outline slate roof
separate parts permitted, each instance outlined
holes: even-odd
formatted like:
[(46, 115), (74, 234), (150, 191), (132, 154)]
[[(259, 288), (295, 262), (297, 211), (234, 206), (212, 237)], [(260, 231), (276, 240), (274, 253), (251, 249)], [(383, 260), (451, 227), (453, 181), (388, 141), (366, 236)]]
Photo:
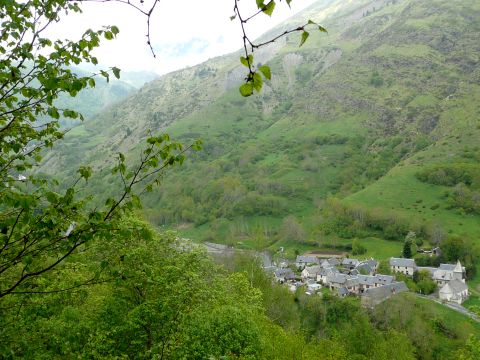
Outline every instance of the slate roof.
[(345, 296), (349, 294), (349, 292), (346, 287), (342, 287), (337, 289), (337, 294), (340, 296)]
[(440, 289), (440, 293), (447, 293), (457, 294), (462, 292), (468, 289), (468, 286), (464, 283), (460, 281), (456, 280), (452, 280), (445, 285)]
[(453, 271), (451, 270), (447, 270), (438, 268), (435, 272), (434, 271), (433, 278), (434, 280), (449, 281), (453, 279)]
[(377, 283), (381, 284), (386, 285), (393, 283), (395, 278), (394, 277), (394, 276), (389, 275), (385, 275), (377, 274), (375, 276)]
[(363, 295), (371, 298), (375, 298), (378, 301), (382, 301), (387, 299), (393, 295), (399, 293), (408, 291), (408, 288), (404, 282), (397, 282), (379, 287), (366, 289)]
[(377, 261), (373, 259), (368, 259), (370, 260), (361, 261), (359, 265), (357, 266), (361, 266), (366, 265), (372, 268), (376, 268), (378, 266), (378, 262)]
[(332, 284), (338, 284), (343, 285), (346, 287), (350, 287), (355, 286), (359, 284), (359, 280), (357, 276), (350, 276), (345, 274), (337, 273), (332, 273), (334, 274), (327, 275), (327, 283)]
[(345, 285), (348, 287), (352, 287), (358, 285), (359, 285), (359, 280), (357, 276), (352, 277), (348, 276)]
[(354, 267), (358, 265), (360, 263), (358, 259), (354, 259), (347, 258), (343, 259), (341, 264), (343, 265), (354, 266)]
[(339, 259), (333, 258), (329, 258), (331, 259), (323, 260), (322, 262), (322, 266), (325, 267), (335, 266), (340, 265), (340, 261), (337, 260)]
[(414, 260), (413, 259), (399, 258), (392, 258), (394, 257), (390, 258), (390, 265), (392, 266), (411, 267), (415, 267), (416, 265)]
[(359, 284), (364, 285), (371, 285), (373, 286), (376, 282), (376, 278), (375, 276), (365, 275), (358, 275), (359, 283)]
[(456, 265), (454, 264), (440, 264), (439, 268), (438, 268), (439, 270), (452, 271), (455, 269)]
[(322, 276), (327, 276), (334, 273), (339, 273), (339, 270), (334, 267), (330, 267), (328, 268), (322, 268), (318, 274)]
[(322, 269), (320, 265), (313, 265), (315, 266), (305, 267), (304, 271), (306, 270), (310, 274), (316, 274), (320, 273), (321, 269)]
[(327, 275), (327, 279), (326, 279), (328, 283), (343, 284), (345, 284), (347, 279), (347, 275), (339, 273), (332, 273)]
[(283, 269), (280, 269), (276, 270), (274, 274), (278, 278), (290, 279), (294, 279), (295, 278), (295, 274), (294, 273), (291, 269), (287, 268)]
[(360, 271), (362, 270), (368, 273), (373, 273), (377, 267), (378, 266), (378, 262), (372, 259), (373, 260), (368, 260), (360, 262), (356, 267), (357, 270)]

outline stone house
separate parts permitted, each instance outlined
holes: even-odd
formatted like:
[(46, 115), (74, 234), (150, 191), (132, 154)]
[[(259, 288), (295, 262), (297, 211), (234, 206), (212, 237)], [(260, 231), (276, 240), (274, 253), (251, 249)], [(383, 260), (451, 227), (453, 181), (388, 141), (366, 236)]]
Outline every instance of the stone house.
[(295, 279), (295, 275), (293, 271), (291, 269), (287, 268), (281, 268), (283, 269), (278, 269), (274, 272), (274, 276), (275, 280), (281, 283), (284, 283), (290, 281), (294, 281)]
[(441, 287), (445, 285), (453, 280), (456, 280), (465, 283), (465, 268), (461, 265), (460, 261), (457, 261), (457, 264), (453, 265), (454, 264), (440, 264), (439, 268), (435, 270), (432, 277), (439, 287)]
[(459, 304), (463, 303), (469, 296), (468, 287), (465, 283), (456, 279), (453, 279), (446, 284), (441, 288), (439, 292), (439, 296), (440, 300), (447, 301), (455, 302)]
[(317, 279), (317, 275), (319, 274), (322, 269), (320, 265), (317, 265), (313, 266), (308, 266), (303, 269), (301, 273), (302, 278), (303, 280), (308, 279)]
[(414, 260), (413, 259), (401, 258), (395, 258), (391, 257), (389, 262), (390, 266), (392, 272), (401, 273), (402, 273), (409, 276), (413, 276), (413, 274), (416, 269), (416, 265)]
[(351, 270), (357, 267), (360, 263), (360, 261), (356, 259), (344, 258), (346, 259), (343, 259), (341, 264), (343, 268), (350, 270)]
[(365, 290), (361, 298), (361, 302), (362, 306), (372, 308), (375, 306), (397, 294), (408, 291), (407, 285), (403, 282), (395, 282), (388, 285), (372, 288)]

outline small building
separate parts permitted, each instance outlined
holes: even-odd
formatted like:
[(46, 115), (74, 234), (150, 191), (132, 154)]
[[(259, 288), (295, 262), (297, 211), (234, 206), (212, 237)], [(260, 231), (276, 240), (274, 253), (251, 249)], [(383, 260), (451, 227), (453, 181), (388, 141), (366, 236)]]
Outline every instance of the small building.
[(333, 273), (335, 274), (328, 275), (325, 283), (329, 286), (331, 290), (335, 290), (344, 287), (351, 293), (358, 293), (359, 289), (359, 279), (355, 275), (355, 277), (344, 274), (338, 273)]
[(401, 273), (402, 273), (409, 276), (413, 276), (413, 274), (416, 269), (416, 265), (414, 260), (413, 259), (401, 258), (392, 258), (394, 257), (390, 258), (390, 267), (392, 272)]
[(379, 286), (389, 285), (393, 283), (395, 279), (394, 277), (395, 276), (378, 274), (374, 276), (375, 282), (375, 287), (381, 287)]
[(468, 287), (464, 282), (454, 279), (449, 282), (442, 287), (439, 292), (439, 298), (444, 301), (455, 302), (459, 304), (463, 303), (469, 296)]
[(299, 269), (303, 270), (306, 266), (319, 265), (320, 263), (318, 258), (314, 256), (302, 256), (298, 255), (296, 259), (296, 267)]
[(380, 275), (373, 275), (375, 276), (367, 275), (358, 275), (359, 283), (359, 292), (362, 293), (366, 291), (367, 289), (379, 287), (392, 284), (394, 280), (394, 277), (389, 275), (382, 275), (378, 274)]
[(335, 267), (341, 264), (337, 258), (328, 258), (330, 259), (323, 260), (320, 265), (324, 268)]
[(351, 270), (357, 267), (360, 263), (360, 261), (356, 259), (345, 258), (344, 260), (343, 258), (341, 265), (346, 269)]
[(364, 274), (373, 275), (376, 273), (378, 266), (378, 262), (372, 259), (362, 261), (357, 265), (355, 269), (361, 274)]
[(394, 283), (387, 285), (369, 289), (365, 290), (362, 296), (361, 301), (362, 306), (372, 308), (375, 306), (397, 294), (408, 291), (407, 285), (403, 282), (394, 282)]
[(465, 283), (465, 268), (461, 265), (460, 261), (457, 261), (457, 264), (440, 264), (440, 267), (434, 271), (432, 278), (437, 284), (440, 288), (453, 280), (456, 280)]
[(321, 282), (323, 284), (327, 284), (327, 278), (328, 276), (340, 272), (335, 267), (332, 267), (328, 268), (322, 268), (318, 274), (317, 275), (317, 282)]
[(294, 281), (295, 279), (295, 275), (293, 271), (291, 269), (287, 268), (281, 268), (283, 269), (278, 269), (274, 272), (274, 276), (277, 281), (281, 283), (284, 283), (290, 281)]
[(317, 275), (319, 274), (322, 269), (320, 265), (315, 265), (313, 266), (308, 266), (303, 269), (301, 275), (303, 280), (304, 279), (317, 279)]

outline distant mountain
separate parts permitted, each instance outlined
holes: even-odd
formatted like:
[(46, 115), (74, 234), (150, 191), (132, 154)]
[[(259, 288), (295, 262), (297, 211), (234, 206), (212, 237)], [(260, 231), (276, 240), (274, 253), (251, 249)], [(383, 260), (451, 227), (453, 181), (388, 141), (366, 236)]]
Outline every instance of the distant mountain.
[[(285, 228), (289, 223), (283, 219), (293, 215), (303, 229), (303, 239), (293, 245), (298, 250), (311, 243), (327, 244), (332, 239), (343, 245), (352, 236), (376, 236), (388, 239), (387, 228), (401, 221), (431, 240), (438, 232), (480, 238), (480, 178), (480, 21), (480, 2), (458, 0), (321, 0), (269, 33), (273, 34), (311, 18), (329, 29), (328, 35), (312, 31), (309, 41), (299, 49), (299, 35), (291, 35), (255, 53), (255, 63), (266, 63), (272, 68), (273, 80), (267, 81), (261, 94), (243, 99), (237, 89), (246, 73), (238, 61), (240, 52), (211, 60), (203, 64), (160, 77), (70, 132), (64, 142), (48, 155), (45, 169), (67, 178), (80, 164), (89, 163), (99, 170), (105, 168), (118, 151), (134, 153), (149, 130), (168, 133), (185, 142), (198, 137), (204, 139), (205, 149), (182, 167), (166, 176), (161, 188), (146, 198), (145, 216), (155, 225), (178, 226), (184, 234), (198, 240), (231, 241), (244, 246), (287, 246), (296, 240)], [(360, 218), (344, 226), (355, 230), (354, 235), (325, 230), (332, 223), (327, 221), (332, 197), (339, 198), (341, 206), (372, 212), (373, 216), (392, 214), (377, 230)], [(113, 192), (115, 181), (102, 171), (90, 186), (99, 193)], [(402, 240), (402, 229), (390, 237)]]
[[(96, 77), (96, 86), (92, 89), (86, 89), (73, 98), (68, 95), (63, 95), (59, 100), (59, 107), (72, 108), (82, 113), (88, 120), (108, 106), (118, 102), (124, 99), (134, 92), (139, 88), (158, 77), (155, 73), (149, 72), (126, 72), (122, 71), (120, 81), (112, 77), (108, 83), (104, 78)], [(87, 76), (90, 72), (84, 69), (75, 68), (74, 71), (82, 76)]]

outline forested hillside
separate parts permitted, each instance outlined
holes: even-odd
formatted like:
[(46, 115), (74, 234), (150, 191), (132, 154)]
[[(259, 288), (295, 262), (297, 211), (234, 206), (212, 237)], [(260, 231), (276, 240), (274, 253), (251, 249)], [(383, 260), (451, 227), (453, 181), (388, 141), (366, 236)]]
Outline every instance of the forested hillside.
[[(478, 164), (480, 153), (479, 96), (479, 3), (460, 1), (320, 1), (271, 33), (278, 33), (300, 19), (309, 18), (324, 23), (330, 33), (312, 34), (310, 41), (300, 48), (298, 36), (291, 35), (255, 53), (255, 62), (269, 64), (274, 75), (258, 97), (240, 98), (237, 90), (245, 71), (238, 63), (238, 54), (218, 58), (201, 65), (166, 75), (142, 88), (139, 92), (72, 131), (57, 152), (52, 153), (46, 166), (64, 178), (77, 164), (89, 163), (100, 169), (111, 161), (103, 155), (124, 151), (135, 152), (135, 146), (148, 130), (166, 132), (184, 142), (201, 137), (205, 149), (163, 180), (161, 189), (146, 198), (145, 216), (152, 224), (179, 228), (195, 240), (207, 239), (250, 246), (260, 237), (263, 245), (275, 247), (295, 240), (288, 233), (288, 219), (300, 228), (295, 247), (301, 249), (305, 244), (325, 246), (346, 243), (343, 238), (362, 237), (369, 248), (375, 243), (370, 237), (402, 240), (409, 230), (415, 230), (423, 239), (434, 241), (455, 234), (477, 239), (480, 226)], [(324, 229), (337, 227), (331, 213), (332, 196), (374, 218), (375, 227), (353, 218), (332, 232)], [(387, 257), (397, 252), (401, 245), (387, 244)], [(106, 191), (102, 174), (95, 186), (100, 193)]]

